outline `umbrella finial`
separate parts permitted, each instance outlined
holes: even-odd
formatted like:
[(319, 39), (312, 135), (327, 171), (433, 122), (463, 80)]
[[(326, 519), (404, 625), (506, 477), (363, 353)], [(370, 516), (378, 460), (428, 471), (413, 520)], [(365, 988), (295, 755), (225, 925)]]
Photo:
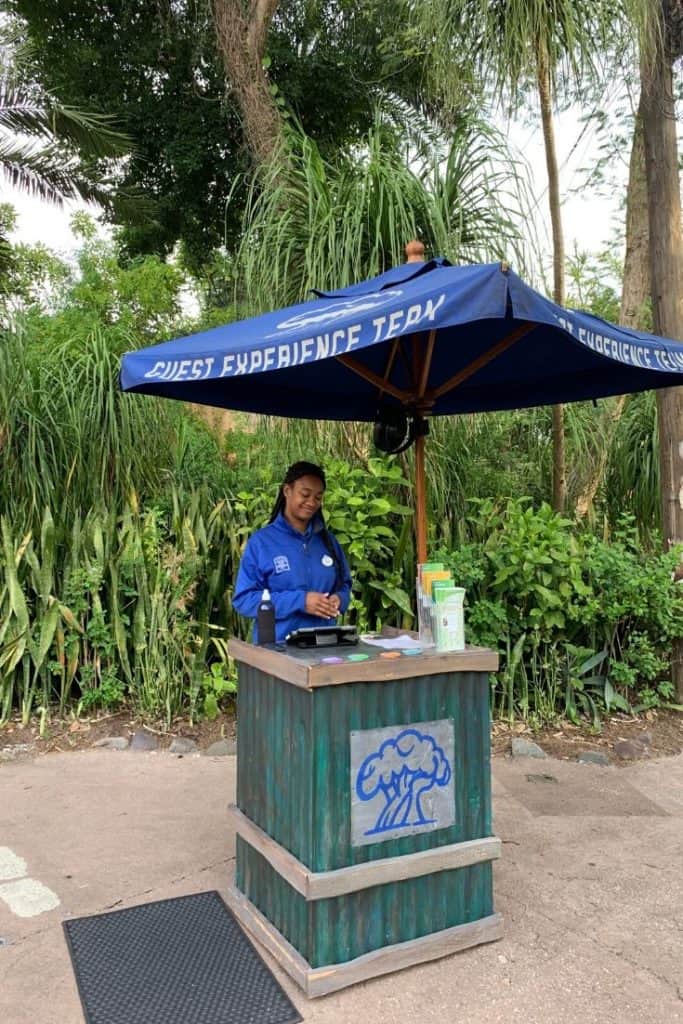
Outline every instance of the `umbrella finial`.
[(406, 244), (405, 248), (406, 260), (408, 263), (413, 262), (424, 262), (425, 258), (425, 246), (420, 240), (412, 240)]

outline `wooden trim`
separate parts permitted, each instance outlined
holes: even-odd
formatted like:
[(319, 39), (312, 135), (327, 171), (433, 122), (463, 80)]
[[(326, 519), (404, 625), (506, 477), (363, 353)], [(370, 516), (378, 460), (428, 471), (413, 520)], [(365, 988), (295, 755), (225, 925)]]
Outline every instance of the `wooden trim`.
[(396, 659), (374, 659), (362, 662), (346, 662), (340, 665), (315, 664), (309, 667), (309, 686), (313, 688), (355, 682), (384, 681), (438, 674), (456, 674), (462, 672), (494, 672), (498, 670), (499, 661), (497, 653), (485, 648), (470, 647), (463, 652), (426, 653), (413, 657), (402, 656)]
[(537, 324), (526, 322), (515, 331), (503, 339), (433, 391), (429, 396), (435, 400), (462, 383), (480, 369), (505, 351), (524, 336), (536, 328)]
[(313, 968), (304, 958), (242, 893), (230, 885), (226, 894), (226, 901), (242, 925), (259, 941), (309, 998), (319, 997), (355, 983), (452, 954), (476, 945), (500, 939), (503, 933), (502, 918), (498, 912), (473, 922), (456, 926), (415, 939), (378, 949), (346, 962)]
[(282, 846), (257, 825), (235, 804), (228, 804), (228, 815), (230, 823), (238, 835), (266, 860), (277, 873), (297, 892), (308, 900), (311, 871), (289, 851)]
[(309, 665), (287, 656), (284, 652), (280, 652), (248, 643), (232, 637), (229, 641), (229, 654), (235, 661), (244, 663), (258, 669), (267, 674), (305, 689), (309, 689)]
[(313, 872), (259, 827), (235, 805), (229, 805), (228, 812), (237, 834), (265, 859), (284, 880), (308, 901), (331, 898), (374, 886), (392, 883), (452, 869), (456, 869), (498, 858), (501, 853), (501, 841), (495, 836), (442, 846), (401, 856), (390, 857), (324, 872)]
[(372, 384), (395, 397), (404, 403), (408, 402), (414, 397), (412, 393), (403, 391), (388, 381), (364, 366), (351, 357), (345, 355), (336, 357), (337, 361), (341, 363), (362, 378)]
[(333, 652), (338, 654), (353, 653), (354, 648), (320, 648), (305, 661), (289, 656), (286, 651), (278, 651), (246, 643), (236, 638), (229, 641), (229, 653), (234, 660), (254, 667), (281, 680), (305, 689), (356, 682), (387, 681), (436, 674), (456, 674), (462, 672), (494, 672), (498, 670), (499, 659), (496, 653), (487, 648), (468, 647), (462, 652), (442, 652), (429, 651), (416, 657), (403, 656), (394, 660), (375, 658), (362, 662), (344, 662), (338, 665), (326, 665), (319, 660)]

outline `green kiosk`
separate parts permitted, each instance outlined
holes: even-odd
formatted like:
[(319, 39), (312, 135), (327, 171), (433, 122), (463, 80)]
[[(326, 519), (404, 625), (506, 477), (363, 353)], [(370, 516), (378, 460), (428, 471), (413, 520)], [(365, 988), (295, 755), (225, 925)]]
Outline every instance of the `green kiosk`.
[(269, 649), (234, 640), (229, 647), (239, 672), (239, 721), (236, 804), (229, 809), (237, 834), (236, 870), (228, 901), (242, 924), (279, 962), (310, 998), (354, 983), (501, 937), (501, 918), (493, 909), (492, 861), (500, 855), (500, 840), (492, 836), (490, 768), (489, 676), (498, 667), (498, 656), (488, 649), (471, 647), (462, 652), (385, 656), (376, 648), (362, 643), (353, 651), (368, 655), (364, 661), (326, 657), (326, 650)]

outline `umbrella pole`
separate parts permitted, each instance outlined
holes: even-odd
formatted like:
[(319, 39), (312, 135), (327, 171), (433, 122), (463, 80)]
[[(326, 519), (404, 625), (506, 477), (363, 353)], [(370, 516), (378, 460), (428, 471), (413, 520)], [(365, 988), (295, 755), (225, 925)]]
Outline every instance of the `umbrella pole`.
[(416, 502), (416, 535), (417, 563), (423, 563), (427, 561), (427, 522), (426, 499), (425, 458), (425, 435), (419, 435), (415, 441), (415, 480)]

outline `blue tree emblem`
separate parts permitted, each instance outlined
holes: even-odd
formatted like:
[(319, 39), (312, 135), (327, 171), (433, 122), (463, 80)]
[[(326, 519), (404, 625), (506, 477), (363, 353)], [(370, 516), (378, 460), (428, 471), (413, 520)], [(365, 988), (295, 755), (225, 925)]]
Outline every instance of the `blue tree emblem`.
[(426, 817), (420, 801), (425, 793), (437, 786), (447, 786), (451, 777), (451, 766), (442, 749), (431, 735), (420, 733), (416, 728), (406, 728), (396, 736), (385, 740), (377, 751), (367, 756), (358, 770), (355, 786), (358, 797), (363, 801), (373, 800), (380, 791), (385, 801), (373, 827), (365, 831), (366, 836), (399, 828), (432, 824), (436, 819)]

